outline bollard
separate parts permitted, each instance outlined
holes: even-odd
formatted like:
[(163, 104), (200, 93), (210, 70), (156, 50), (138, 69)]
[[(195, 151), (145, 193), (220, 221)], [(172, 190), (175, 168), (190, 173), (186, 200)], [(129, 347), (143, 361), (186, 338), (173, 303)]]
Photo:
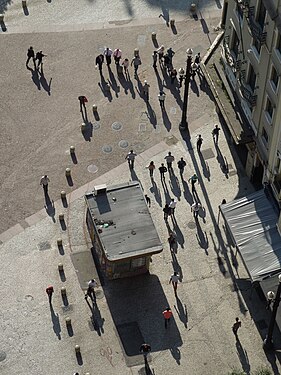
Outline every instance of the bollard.
[(65, 322), (67, 326), (71, 325), (71, 318), (70, 317), (66, 317), (65, 320)]
[(93, 108), (93, 112), (97, 112), (97, 105), (95, 103), (92, 108)]
[(60, 238), (58, 239), (57, 240), (57, 244), (58, 246), (62, 246), (62, 239)]
[(193, 2), (190, 6), (190, 11), (192, 12), (196, 12), (196, 4), (194, 3)]
[(3, 23), (4, 21), (4, 14), (0, 14), (0, 23)]
[(60, 221), (64, 221), (64, 214), (62, 213), (60, 214), (59, 215), (59, 219)]
[(138, 56), (139, 58), (139, 50), (140, 49), (136, 48), (134, 50), (134, 56), (137, 57)]
[(61, 263), (59, 263), (58, 265), (58, 269), (61, 273), (64, 269), (63, 268), (63, 264)]
[(152, 34), (151, 35), (153, 40), (156, 40), (157, 36), (156, 32), (152, 32)]
[(74, 146), (70, 146), (70, 152), (71, 154), (75, 153), (75, 147)]
[(27, 1), (26, 0), (22, 0), (22, 7), (25, 8), (27, 7)]
[(65, 173), (65, 174), (68, 178), (71, 174), (71, 169), (70, 168), (66, 168)]
[(80, 346), (79, 345), (75, 345), (75, 351), (76, 353), (80, 353)]
[(173, 27), (175, 26), (175, 19), (171, 19), (170, 22), (170, 26)]
[(61, 199), (65, 199), (66, 197), (66, 192), (65, 191), (61, 191)]
[(86, 130), (86, 125), (87, 124), (83, 123), (81, 125), (81, 130), (82, 132)]
[(61, 294), (62, 296), (66, 296), (66, 287), (61, 287)]

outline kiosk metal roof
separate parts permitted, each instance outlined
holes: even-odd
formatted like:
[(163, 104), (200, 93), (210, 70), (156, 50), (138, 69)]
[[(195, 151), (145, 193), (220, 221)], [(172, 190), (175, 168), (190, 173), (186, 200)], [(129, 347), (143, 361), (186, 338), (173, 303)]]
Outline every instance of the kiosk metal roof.
[(104, 192), (96, 194), (92, 192), (85, 195), (86, 202), (96, 228), (106, 256), (109, 261), (115, 261), (127, 258), (143, 256), (150, 254), (162, 252), (163, 247), (153, 222), (146, 203), (141, 186), (139, 182), (129, 182), (124, 184), (107, 187)]

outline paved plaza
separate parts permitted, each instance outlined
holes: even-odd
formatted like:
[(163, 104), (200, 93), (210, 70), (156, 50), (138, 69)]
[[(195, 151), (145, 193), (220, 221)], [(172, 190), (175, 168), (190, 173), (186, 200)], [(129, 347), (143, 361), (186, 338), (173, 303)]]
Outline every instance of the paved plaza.
[[(21, 374), (39, 375), (98, 374), (162, 375), (175, 372), (179, 374), (224, 375), (234, 368), (243, 369), (248, 375), (262, 365), (267, 365), (277, 375), (280, 370), (278, 355), (266, 356), (262, 348), (262, 340), (266, 335), (269, 313), (255, 291), (251, 287), (247, 273), (226, 229), (218, 208), (223, 198), (228, 202), (254, 190), (244, 172), (229, 134), (220, 122), (210, 92), (203, 79), (197, 76), (190, 84), (188, 110), (190, 139), (178, 130), (183, 104), (183, 89), (173, 88), (167, 75), (159, 66), (156, 74), (152, 67), (152, 52), (159, 46), (172, 47), (175, 52), (173, 63), (177, 69), (185, 66), (187, 47), (205, 55), (218, 34), (215, 30), (220, 21), (221, 1), (199, 1), (198, 20), (190, 16), (188, 9), (191, 1), (118, 1), (111, 3), (98, 0), (69, 1), (67, 8), (62, 0), (28, 2), (24, 12), (21, 2), (0, 1), (1, 12), (5, 12), (5, 27), (0, 36), (0, 71), (1, 149), (0, 185), (1, 189), (0, 250), (1, 276), (0, 375)], [(108, 281), (100, 278), (92, 256), (92, 246), (85, 221), (86, 208), (84, 194), (99, 184), (116, 184), (139, 179), (152, 202), (150, 211), (164, 248), (163, 253), (153, 256), (149, 274), (131, 279)], [(103, 66), (104, 81), (95, 68), (95, 58), (106, 47), (121, 48), (124, 57), (132, 58), (136, 47), (143, 61), (136, 81), (130, 67), (130, 80), (118, 75), (114, 65), (111, 72)], [(161, 183), (158, 168), (170, 150), (177, 161), (183, 156), (187, 163), (182, 180), (175, 165), (173, 174), (167, 176), (166, 184)], [(49, 55), (44, 60), (43, 75), (25, 67), (27, 48), (31, 45)], [(194, 172), (198, 175), (197, 193), (202, 205), (198, 221), (194, 219), (190, 206), (195, 201), (188, 180)], [(84, 297), (88, 279), (98, 278), (97, 305), (94, 312)], [(173, 197), (177, 199), (176, 221), (165, 225), (162, 208)], [(145, 368), (143, 359), (134, 348), (139, 339), (149, 342), (152, 350)], [(175, 270), (181, 277), (177, 300), (168, 279)], [(48, 174), (50, 202), (45, 202), (43, 190), (39, 184), (42, 174)], [(162, 313), (168, 304), (174, 314), (169, 329), (165, 331)], [(131, 148), (137, 153), (134, 173), (130, 172), (125, 157)], [(80, 116), (78, 95), (88, 97), (86, 121)], [(171, 230), (177, 239), (177, 255), (171, 256), (167, 239)], [(231, 329), (237, 315), (241, 320), (240, 341), (236, 341)], [(157, 96), (162, 88), (166, 94), (166, 111), (161, 112)], [(216, 123), (221, 129), (218, 148), (214, 144), (211, 132)], [(144, 79), (150, 84), (150, 101), (146, 103), (142, 94)], [(49, 305), (45, 289), (50, 284), (54, 286), (53, 305)], [(151, 181), (147, 167), (152, 159), (156, 165), (155, 180)], [(203, 137), (202, 154), (196, 152), (197, 134)], [(59, 199), (62, 189), (67, 192), (67, 205)], [(175, 28), (167, 27), (166, 21), (176, 18)], [(109, 83), (111, 96), (105, 92), (103, 83)], [(71, 168), (71, 179), (66, 179), (65, 168)], [(81, 347), (81, 356), (75, 354), (75, 344)], [(58, 263), (63, 263), (64, 273), (58, 273)], [(60, 289), (64, 286), (68, 295), (62, 298)], [(86, 122), (86, 131), (81, 133), (82, 121)], [(66, 217), (63, 224), (58, 220), (61, 213)], [(75, 146), (75, 155), (70, 155), (70, 146)], [(152, 41), (151, 32), (157, 33), (156, 41)], [(71, 318), (71, 326), (66, 325), (66, 317)], [(97, 114), (91, 109), (95, 103), (98, 109)], [(62, 247), (57, 246), (58, 238), (62, 239)]]

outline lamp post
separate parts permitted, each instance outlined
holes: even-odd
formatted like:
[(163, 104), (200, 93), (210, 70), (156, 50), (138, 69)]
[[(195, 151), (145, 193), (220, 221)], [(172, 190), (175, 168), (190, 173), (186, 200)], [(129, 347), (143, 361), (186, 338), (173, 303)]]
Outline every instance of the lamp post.
[(273, 346), (273, 341), (272, 339), (274, 327), (275, 322), (278, 308), (280, 302), (281, 290), (281, 274), (279, 274), (278, 278), (279, 282), (278, 287), (276, 294), (276, 297), (274, 292), (270, 291), (267, 294), (269, 306), (273, 301), (273, 305), (272, 312), (267, 335), (263, 343), (263, 348), (266, 350), (272, 350), (274, 345)]
[(183, 104), (182, 117), (181, 121), (179, 125), (179, 129), (182, 131), (183, 130), (188, 130), (187, 113), (188, 95), (190, 79), (191, 75), (191, 70), (192, 58), (193, 50), (189, 47), (186, 52), (187, 56), (186, 65), (186, 71), (184, 85), (184, 100)]

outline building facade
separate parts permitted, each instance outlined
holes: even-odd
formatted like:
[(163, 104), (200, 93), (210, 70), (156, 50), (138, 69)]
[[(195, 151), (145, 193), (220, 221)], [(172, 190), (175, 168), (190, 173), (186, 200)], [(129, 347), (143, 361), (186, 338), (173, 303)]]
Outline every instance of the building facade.
[(225, 75), (237, 100), (238, 100), (245, 119), (251, 127), (254, 133), (253, 141), (247, 144), (247, 152), (246, 172), (253, 182), (259, 185), (265, 182), (269, 182), (278, 201), (281, 203), (281, 82), (281, 0), (225, 0), (223, 9), (222, 24), (225, 30), (222, 44), (221, 61)]

